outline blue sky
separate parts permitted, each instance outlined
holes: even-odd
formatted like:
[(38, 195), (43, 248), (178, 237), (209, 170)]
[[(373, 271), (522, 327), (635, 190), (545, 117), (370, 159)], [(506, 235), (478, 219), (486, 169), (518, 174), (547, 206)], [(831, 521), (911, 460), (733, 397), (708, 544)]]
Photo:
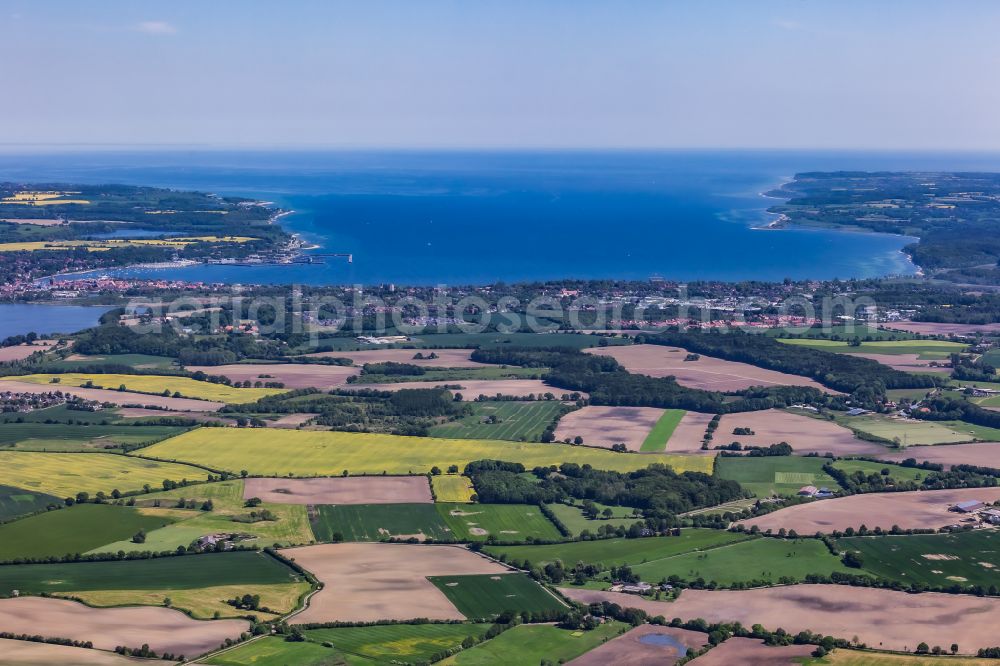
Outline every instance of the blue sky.
[(579, 0), (284, 2), (77, 2), (0, 0), (0, 144), (131, 144), (324, 147), (777, 148), (999, 150), (1000, 139), (1000, 2), (963, 0), (924, 2), (917, 0), (606, 2)]

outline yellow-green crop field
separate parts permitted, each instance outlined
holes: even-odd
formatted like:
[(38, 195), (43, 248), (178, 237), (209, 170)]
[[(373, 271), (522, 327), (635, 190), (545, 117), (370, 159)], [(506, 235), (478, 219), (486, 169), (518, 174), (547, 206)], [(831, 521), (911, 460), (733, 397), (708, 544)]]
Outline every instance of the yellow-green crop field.
[(253, 402), (263, 397), (285, 392), (285, 389), (265, 388), (239, 388), (192, 379), (187, 377), (152, 375), (106, 374), (62, 373), (58, 374), (38, 374), (2, 377), (0, 381), (5, 380), (24, 381), (39, 384), (51, 385), (53, 390), (57, 390), (60, 385), (80, 387), (90, 382), (93, 387), (113, 390), (117, 390), (124, 385), (127, 391), (150, 394), (162, 394), (164, 390), (169, 390), (170, 394), (179, 393), (182, 397), (239, 404)]
[(598, 469), (618, 471), (633, 471), (657, 463), (667, 464), (678, 472), (689, 471), (712, 473), (714, 460), (711, 456), (620, 453), (609, 450), (562, 444), (544, 444), (481, 440), (450, 439), (347, 432), (246, 429), (199, 428), (140, 450), (139, 454), (162, 459), (193, 462), (217, 469), (236, 472), (246, 469), (252, 474), (279, 476), (291, 474), (301, 476), (341, 474), (344, 470), (357, 474), (393, 474), (426, 473), (434, 466), (446, 470), (451, 464), (463, 468), (468, 462), (488, 458), (522, 463), (528, 469), (541, 465), (556, 465), (566, 462), (589, 464)]
[(52, 250), (69, 250), (80, 247), (86, 248), (90, 252), (105, 251), (116, 248), (149, 246), (162, 247), (181, 247), (200, 242), (225, 243), (245, 243), (256, 239), (252, 237), (234, 236), (197, 236), (160, 239), (135, 239), (79, 240), (69, 240), (35, 241), (0, 243), (0, 252)]
[(0, 484), (18, 487), (50, 494), (60, 497), (74, 496), (82, 490), (93, 495), (98, 491), (109, 493), (116, 488), (122, 492), (141, 490), (146, 483), (156, 488), (161, 487), (164, 480), (205, 480), (209, 473), (205, 470), (181, 464), (166, 463), (113, 454), (89, 453), (0, 452)]
[(460, 503), (467, 503), (472, 501), (473, 487), (469, 478), (461, 475), (450, 474), (448, 475), (442, 475), (432, 476), (432, 485), (437, 502)]

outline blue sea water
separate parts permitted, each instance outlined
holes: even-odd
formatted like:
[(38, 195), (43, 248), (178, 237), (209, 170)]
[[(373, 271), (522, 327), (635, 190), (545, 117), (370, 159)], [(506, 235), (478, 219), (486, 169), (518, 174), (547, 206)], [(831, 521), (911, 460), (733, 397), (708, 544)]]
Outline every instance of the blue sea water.
[(467, 284), (559, 278), (646, 278), (654, 274), (670, 279), (768, 280), (873, 276), (914, 273), (915, 268), (899, 250), (913, 239), (889, 235), (796, 229), (768, 230), (759, 228), (774, 218), (765, 209), (776, 201), (760, 195), (798, 172), (810, 170), (997, 170), (1000, 156), (981, 154), (924, 154), (769, 152), (289, 152), (162, 151), (0, 155), (0, 180), (154, 185), (256, 197), (295, 211), (280, 223), (321, 248), (316, 252), (353, 253), (353, 263), (333, 258), (325, 264), (257, 267), (199, 266), (187, 268), (118, 270), (112, 274), (211, 281), (319, 284)]
[(96, 325), (101, 315), (108, 311), (108, 307), (18, 304), (0, 304), (0, 340), (11, 336), (35, 332), (42, 335), (54, 333), (72, 333)]

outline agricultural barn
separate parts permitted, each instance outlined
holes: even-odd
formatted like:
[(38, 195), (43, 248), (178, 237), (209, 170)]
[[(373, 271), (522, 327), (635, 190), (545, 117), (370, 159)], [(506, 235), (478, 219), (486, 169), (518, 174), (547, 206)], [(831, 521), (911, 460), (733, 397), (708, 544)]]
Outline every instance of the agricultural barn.
[(809, 485), (803, 487), (798, 491), (798, 495), (803, 496), (807, 496), (811, 497), (816, 495), (818, 493), (818, 489), (815, 486)]
[(974, 500), (960, 502), (954, 505), (953, 510), (962, 513), (972, 513), (982, 509), (986, 506), (983, 502)]

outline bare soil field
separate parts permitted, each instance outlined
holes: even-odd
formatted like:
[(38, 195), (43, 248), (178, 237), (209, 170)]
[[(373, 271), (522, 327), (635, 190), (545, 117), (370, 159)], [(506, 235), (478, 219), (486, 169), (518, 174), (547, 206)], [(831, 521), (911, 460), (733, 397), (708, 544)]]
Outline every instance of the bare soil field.
[[(124, 419), (157, 417), (161, 418), (165, 415), (163, 410), (132, 407), (124, 408), (115, 409), (116, 414)], [(235, 425), (236, 421), (230, 418), (225, 418), (216, 413), (206, 412), (186, 412), (182, 417), (202, 422), (210, 421), (215, 422), (221, 422), (231, 425)]]
[(800, 585), (738, 591), (724, 590), (685, 590), (676, 602), (660, 602), (641, 599), (626, 594), (577, 589), (561, 589), (568, 597), (586, 603), (608, 601), (645, 610), (651, 615), (689, 619), (702, 618), (709, 622), (739, 621), (746, 626), (758, 623), (771, 630), (780, 627), (793, 634), (807, 630), (850, 640), (855, 636), (872, 648), (912, 652), (919, 642), (948, 646), (956, 642), (964, 653), (975, 653), (977, 649), (994, 645), (996, 641), (996, 617), (1000, 610), (1000, 599), (938, 593), (912, 594), (889, 590), (833, 585)]
[(39, 340), (32, 344), (24, 344), (5, 347), (0, 348), (0, 362), (6, 362), (24, 359), (36, 352), (41, 351), (47, 351), (57, 345), (57, 341), (53, 340)]
[(952, 368), (947, 367), (931, 366), (932, 360), (920, 360), (918, 354), (888, 354), (866, 353), (851, 354), (854, 356), (870, 359), (897, 370), (908, 372), (927, 372), (950, 373)]
[(5, 381), (0, 386), (4, 390), (25, 393), (44, 393), (55, 390), (86, 399), (118, 405), (138, 405), (160, 407), (170, 411), (193, 412), (218, 411), (225, 403), (202, 400), (161, 396), (94, 388), (75, 387), (61, 384), (57, 385), (41, 384), (12, 380)]
[(991, 503), (1000, 499), (1000, 487), (865, 494), (816, 501), (789, 507), (741, 522), (748, 527), (756, 525), (763, 531), (783, 528), (803, 534), (827, 533), (849, 527), (858, 528), (863, 523), (870, 529), (881, 527), (886, 530), (897, 524), (902, 529), (936, 529), (960, 522), (962, 515), (948, 510), (950, 506), (962, 501), (975, 500)]
[(703, 438), (706, 433), (707, 427), (714, 415), (688, 411), (682, 418), (669, 439), (666, 446), (666, 452), (675, 453), (715, 455), (717, 452), (709, 450), (702, 450), (701, 445)]
[[(75, 666), (135, 666), (139, 664), (150, 664), (149, 660), (121, 656), (107, 651), (8, 639), (0, 639), (0, 655), (5, 666), (51, 666), (55, 664), (71, 664)], [(176, 662), (162, 662), (170, 665)]]
[(324, 584), (324, 588), (310, 598), (308, 607), (294, 618), (297, 623), (425, 618), (444, 620), (465, 618), (440, 590), (427, 580), (428, 575), (499, 574), (511, 573), (506, 567), (459, 547), (402, 544), (342, 543), (310, 546), (281, 550), (282, 554), (314, 574)]
[(186, 366), (187, 370), (194, 372), (201, 371), (207, 374), (224, 376), (235, 382), (249, 381), (254, 382), (282, 382), (287, 389), (304, 388), (330, 389), (344, 387), (347, 383), (347, 378), (360, 373), (360, 368), (345, 366), (310, 364), (236, 364), (216, 366)]
[(888, 449), (877, 457), (888, 461), (899, 462), (908, 458), (913, 458), (919, 462), (927, 461), (942, 464), (947, 468), (956, 465), (968, 465), (990, 467), (1000, 467), (1000, 442), (983, 442), (966, 444), (923, 446), (912, 446), (899, 451)]
[[(545, 385), (541, 380), (529, 379), (504, 379), (500, 380), (462, 380), (440, 381), (420, 381), (395, 383), (365, 384), (358, 383), (351, 386), (370, 388), (386, 391), (394, 391), (402, 389), (433, 388), (444, 385), (461, 387), (452, 391), (462, 393), (465, 400), (472, 400), (480, 395), (493, 396), (499, 393), (505, 396), (524, 397), (533, 394), (537, 396), (552, 393), (558, 398), (569, 391)], [(586, 397), (586, 393), (579, 394)]]
[(680, 657), (679, 651), (675, 646), (641, 642), (642, 637), (652, 635), (665, 635), (689, 649), (699, 649), (707, 643), (707, 634), (678, 628), (649, 625), (643, 625), (632, 629), (626, 633), (569, 662), (573, 666), (605, 666), (612, 663), (618, 666), (644, 666), (648, 664), (656, 664), (660, 666), (672, 666)]
[[(712, 445), (725, 445), (735, 441), (743, 445), (766, 446), (784, 441), (791, 445), (795, 454), (801, 455), (812, 452), (820, 454), (829, 452), (839, 456), (880, 454), (886, 451), (886, 447), (856, 438), (851, 430), (832, 422), (778, 409), (730, 414), (723, 415), (714, 436)], [(754, 435), (733, 435), (734, 428), (750, 428)]]
[(111, 651), (117, 646), (139, 647), (145, 643), (158, 653), (169, 652), (191, 658), (216, 648), (228, 637), (234, 639), (249, 628), (249, 622), (235, 619), (204, 621), (194, 620), (179, 611), (167, 608), (146, 606), (103, 608), (92, 608), (74, 601), (37, 597), (0, 598), (0, 631), (33, 634), (93, 642), (94, 647)]
[(255, 497), (270, 503), (307, 505), (314, 504), (346, 505), (365, 504), (434, 503), (427, 476), (370, 476), (345, 477), (295, 479), (285, 478), (247, 478), (244, 483), (244, 499)]
[(995, 332), (1000, 331), (1000, 323), (984, 324), (968, 324), (906, 321), (886, 323), (883, 328), (894, 330), (901, 330), (924, 335), (972, 335), (978, 333)]
[(772, 386), (776, 385), (809, 386), (830, 393), (836, 393), (809, 378), (769, 370), (743, 363), (729, 361), (702, 355), (698, 361), (685, 361), (688, 352), (680, 348), (657, 345), (632, 345), (585, 349), (584, 352), (613, 357), (630, 372), (657, 377), (674, 376), (679, 384), (688, 387), (719, 391), (730, 391), (746, 389), (752, 386)]
[[(369, 363), (392, 362), (405, 363), (425, 367), (465, 368), (488, 367), (489, 364), (479, 363), (471, 360), (472, 349), (376, 349), (363, 351), (323, 352), (302, 355), (306, 357), (319, 357), (350, 358), (357, 367)], [(438, 357), (433, 359), (413, 359), (418, 352), (425, 357), (432, 353)]]
[(815, 647), (810, 645), (768, 646), (763, 641), (747, 638), (732, 638), (713, 648), (709, 652), (689, 662), (698, 666), (729, 666), (736, 664), (743, 666), (794, 666), (802, 663), (802, 658), (810, 656)]
[(643, 442), (665, 410), (651, 407), (631, 407), (587, 406), (564, 415), (558, 422), (555, 434), (556, 440), (561, 441), (567, 437), (572, 438), (580, 436), (587, 445), (609, 448), (616, 443), (624, 443), (629, 451), (638, 451)]
[(284, 415), (275, 420), (267, 423), (270, 427), (283, 428), (289, 428), (293, 429), (305, 423), (311, 419), (317, 416), (317, 414), (311, 413), (295, 413)]
[(58, 226), (64, 224), (64, 220), (60, 218), (3, 218), (0, 222), (29, 225), (42, 226)]

